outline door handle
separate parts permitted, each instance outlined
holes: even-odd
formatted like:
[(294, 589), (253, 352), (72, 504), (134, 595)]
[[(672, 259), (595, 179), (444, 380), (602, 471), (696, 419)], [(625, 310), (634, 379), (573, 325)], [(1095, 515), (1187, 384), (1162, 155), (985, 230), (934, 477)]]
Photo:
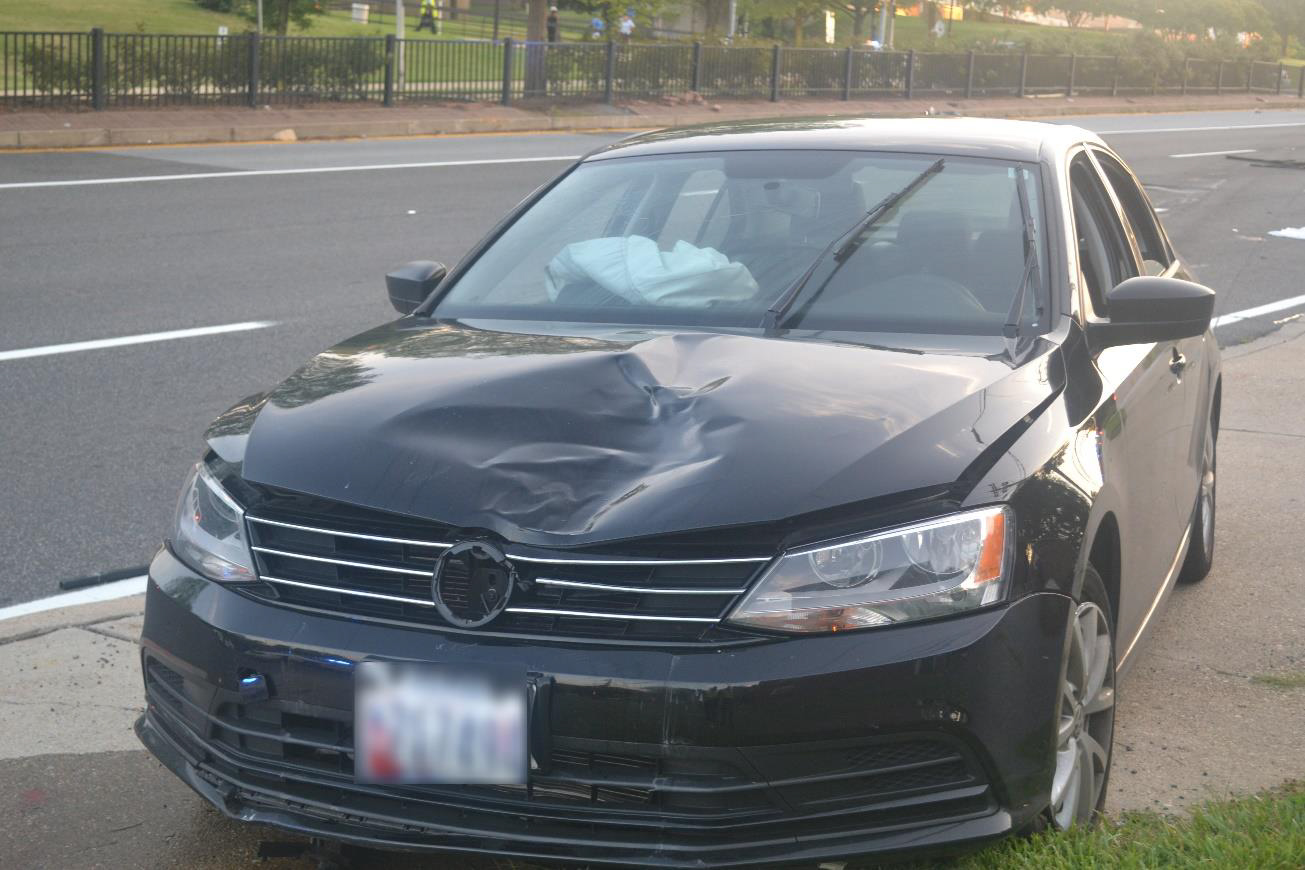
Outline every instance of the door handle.
[(1171, 371), (1176, 375), (1181, 375), (1187, 365), (1187, 359), (1175, 346), (1172, 350), (1172, 358), (1169, 366)]

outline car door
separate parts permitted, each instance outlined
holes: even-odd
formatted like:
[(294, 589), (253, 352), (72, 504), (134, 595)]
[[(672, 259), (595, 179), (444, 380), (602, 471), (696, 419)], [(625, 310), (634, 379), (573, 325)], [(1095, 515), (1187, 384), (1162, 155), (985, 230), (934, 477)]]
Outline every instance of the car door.
[[(1209, 367), (1206, 363), (1208, 337), (1203, 335), (1171, 342), (1171, 365), (1183, 397), (1184, 414), (1171, 422), (1175, 427), (1174, 478), (1170, 488), (1173, 509), (1181, 522), (1186, 523), (1194, 507), (1203, 461), (1205, 429), (1202, 401), (1210, 392)], [(1126, 228), (1130, 230), (1145, 274), (1189, 278), (1168, 244), (1149, 199), (1133, 174), (1114, 155), (1094, 147), (1091, 153), (1119, 203)]]
[[(1105, 482), (1115, 490), (1122, 511), (1118, 519), (1123, 574), (1116, 634), (1124, 643), (1135, 635), (1168, 574), (1182, 533), (1170, 491), (1174, 478), (1175, 421), (1183, 412), (1184, 398), (1180, 383), (1170, 367), (1173, 342), (1114, 346), (1101, 351), (1095, 359), (1108, 395), (1113, 395), (1113, 415), (1098, 424), (1102, 432), (1101, 450)], [(1120, 282), (1139, 273), (1141, 267), (1114, 198), (1085, 149), (1070, 158), (1070, 186), (1083, 310), (1088, 318), (1102, 319), (1109, 315), (1105, 294)]]

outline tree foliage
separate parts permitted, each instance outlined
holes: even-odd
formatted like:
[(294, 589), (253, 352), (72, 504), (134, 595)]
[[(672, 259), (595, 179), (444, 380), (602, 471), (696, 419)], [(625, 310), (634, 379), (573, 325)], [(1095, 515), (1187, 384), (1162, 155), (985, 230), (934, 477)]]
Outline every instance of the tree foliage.
[[(287, 34), (292, 23), (300, 30), (311, 28), (314, 17), (325, 13), (326, 5), (318, 0), (263, 0), (264, 27), (265, 31), (283, 35)], [(197, 4), (205, 8), (220, 12), (235, 14), (252, 23), (257, 23), (257, 0), (196, 0)]]

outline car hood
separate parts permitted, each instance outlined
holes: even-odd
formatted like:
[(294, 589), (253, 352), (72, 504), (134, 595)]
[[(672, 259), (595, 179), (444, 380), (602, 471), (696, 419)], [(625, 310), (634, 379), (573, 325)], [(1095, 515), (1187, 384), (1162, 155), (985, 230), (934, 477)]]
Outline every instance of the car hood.
[(321, 354), (271, 392), (238, 405), (214, 423), (207, 436), (217, 453), (243, 463), (242, 476), (256, 482), (498, 535), (512, 542), (548, 547), (572, 546), (666, 533), (774, 521), (900, 492), (956, 483), (997, 439), (1047, 400), (1057, 386), (1049, 344), (1018, 368), (999, 355), (920, 352), (851, 344), (732, 334), (581, 326), (529, 325), (525, 331), (460, 323), (401, 320), (355, 337)]

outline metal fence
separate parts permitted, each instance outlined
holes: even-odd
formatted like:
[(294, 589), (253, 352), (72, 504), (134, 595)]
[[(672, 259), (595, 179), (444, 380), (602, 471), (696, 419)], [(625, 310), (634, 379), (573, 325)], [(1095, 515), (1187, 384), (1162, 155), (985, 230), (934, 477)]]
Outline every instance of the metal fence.
[(1192, 94), (1244, 92), (1305, 95), (1305, 67), (1292, 69), (1275, 63), (1194, 59), (1157, 68), (1132, 57), (980, 53), (877, 52), (842, 48), (727, 47), (718, 45), (516, 41), (355, 38), (109, 34), (97, 29), (87, 33), (0, 33), (0, 103), (12, 107), (95, 108), (183, 105), (290, 105), (316, 102), (373, 101), (386, 105), (422, 100), (514, 102), (520, 100), (606, 101), (677, 97), (693, 92), (708, 98), (823, 99), (1032, 96), (1062, 94)]

